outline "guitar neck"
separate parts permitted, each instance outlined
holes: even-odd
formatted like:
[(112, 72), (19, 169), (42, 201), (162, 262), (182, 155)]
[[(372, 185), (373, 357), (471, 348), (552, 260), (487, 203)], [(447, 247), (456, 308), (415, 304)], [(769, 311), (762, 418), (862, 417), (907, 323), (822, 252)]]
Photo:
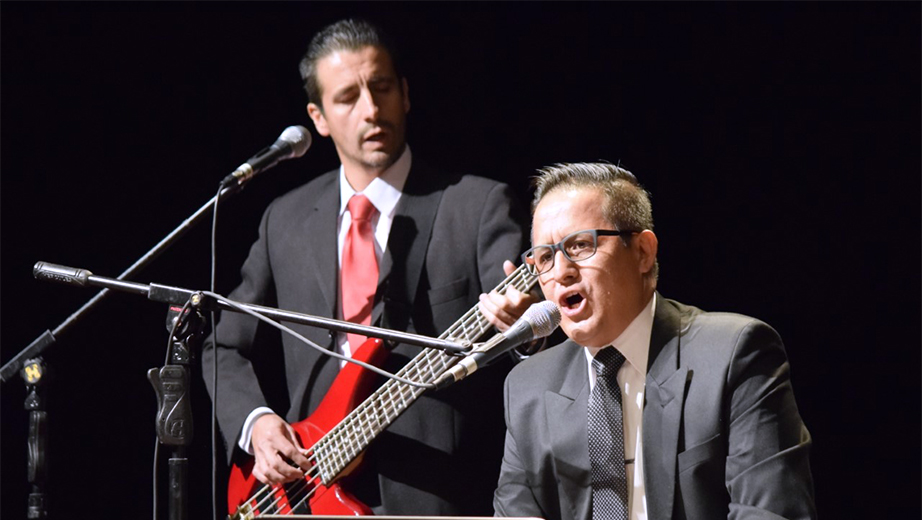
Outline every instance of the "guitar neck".
[[(385, 383), (319, 440), (313, 445), (312, 450), (323, 482), (326, 486), (367, 447), (370, 442), (405, 411), (426, 389), (401, 383), (389, 378)], [(457, 356), (447, 354), (441, 350), (425, 348), (398, 372), (398, 376), (424, 384), (432, 384), (449, 368), (461, 359)], [(475, 342), (492, 326), (475, 305), (441, 335), (440, 339)], [(537, 280), (536, 276), (529, 273), (523, 265), (518, 268), (496, 287), (497, 292), (504, 294), (510, 286), (522, 292), (530, 290)]]

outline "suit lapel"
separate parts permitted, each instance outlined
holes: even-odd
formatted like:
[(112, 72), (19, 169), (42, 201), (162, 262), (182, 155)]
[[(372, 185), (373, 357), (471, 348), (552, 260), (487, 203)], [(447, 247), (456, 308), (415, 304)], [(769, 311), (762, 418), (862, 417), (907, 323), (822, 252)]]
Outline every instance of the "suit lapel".
[(657, 305), (652, 332), (645, 391), (645, 406), (643, 416), (644, 470), (648, 512), (650, 520), (671, 518), (674, 503), (677, 453), (688, 369), (679, 366), (680, 342), (682, 331), (682, 314), (668, 301), (657, 293)]
[[(308, 260), (304, 265), (313, 266), (310, 273), (304, 272), (305, 279), (312, 277), (324, 300), (324, 307), (332, 312), (331, 317), (336, 315), (338, 268), (338, 258), (336, 249), (322, 246), (329, 243), (330, 238), (336, 243), (337, 222), (340, 198), (339, 193), (338, 172), (331, 174), (328, 182), (318, 190), (321, 195), (317, 198), (304, 224), (304, 236), (308, 238), (302, 241), (305, 248), (303, 254)], [(307, 291), (305, 297), (315, 297), (316, 291)]]
[(564, 375), (558, 393), (550, 390), (545, 392), (545, 405), (550, 435), (551, 449), (554, 455), (556, 470), (567, 501), (560, 506), (569, 505), (571, 517), (578, 519), (588, 518), (591, 501), (591, 477), (588, 450), (587, 416), (588, 394), (589, 390), (588, 371), (582, 348), (571, 341), (567, 341), (575, 348), (575, 355), (568, 356), (569, 365), (561, 370)]
[(423, 268), (434, 221), (443, 192), (441, 188), (434, 186), (433, 175), (419, 167), (413, 166), (397, 207), (386, 247), (379, 270), (379, 282), (376, 300), (372, 315), (372, 323), (378, 323), (384, 314), (383, 326), (400, 330), (406, 330)]

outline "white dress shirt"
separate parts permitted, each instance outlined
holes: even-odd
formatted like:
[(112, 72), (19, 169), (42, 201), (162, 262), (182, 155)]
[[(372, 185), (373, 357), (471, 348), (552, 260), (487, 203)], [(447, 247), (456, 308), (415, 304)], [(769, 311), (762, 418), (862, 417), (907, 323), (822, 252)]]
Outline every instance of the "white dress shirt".
[[(643, 475), (642, 436), (642, 418), (646, 372), (655, 307), (655, 292), (647, 305), (612, 344), (627, 359), (618, 372), (617, 379), (622, 395), (625, 459), (634, 461), (626, 466), (629, 495), (630, 520), (647, 520), (647, 510)], [(591, 361), (601, 348), (584, 347), (589, 375), (590, 392), (594, 388), (597, 376)]]
[[(410, 171), (412, 160), (410, 149), (408, 144), (398, 160), (368, 185), (362, 192), (376, 208), (377, 214), (372, 220), (375, 238), (375, 252), (377, 261), (380, 266), (397, 206)], [(340, 206), (337, 222), (337, 233), (338, 265), (341, 267), (343, 245), (351, 223), (351, 215), (348, 210), (348, 202), (356, 192), (346, 179), (344, 168), (341, 164), (339, 175), (340, 179)], [(238, 444), (246, 453), (253, 454), (251, 440), (253, 425), (256, 419), (263, 415), (276, 412), (267, 407), (260, 407), (253, 410), (248, 416), (242, 428)], [(350, 346), (346, 334), (337, 332), (336, 341), (338, 350), (346, 356), (351, 356), (353, 348), (357, 348), (361, 345)], [(342, 319), (342, 306), (339, 300), (342, 290), (337, 281), (337, 319)], [(341, 367), (347, 362), (341, 361)]]

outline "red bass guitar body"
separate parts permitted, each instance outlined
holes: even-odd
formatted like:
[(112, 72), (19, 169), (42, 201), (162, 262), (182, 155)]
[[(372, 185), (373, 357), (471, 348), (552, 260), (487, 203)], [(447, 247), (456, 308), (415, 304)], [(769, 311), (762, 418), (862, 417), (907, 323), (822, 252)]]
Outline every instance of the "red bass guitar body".
[[(250, 456), (245, 464), (232, 464), (228, 487), (228, 503), (230, 518), (234, 520), (244, 520), (266, 514), (306, 514), (305, 502), (309, 504), (311, 514), (356, 516), (373, 514), (371, 510), (350, 494), (337, 482), (324, 486), (318, 476), (306, 476), (303, 480), (283, 485), (274, 485), (269, 489), (252, 475), (254, 459)], [(352, 363), (347, 363), (340, 371), (318, 408), (306, 419), (291, 425), (299, 437), (301, 445), (309, 449), (370, 395), (377, 375), (370, 371)], [(380, 367), (388, 352), (380, 339), (370, 338), (354, 353), (353, 358)]]

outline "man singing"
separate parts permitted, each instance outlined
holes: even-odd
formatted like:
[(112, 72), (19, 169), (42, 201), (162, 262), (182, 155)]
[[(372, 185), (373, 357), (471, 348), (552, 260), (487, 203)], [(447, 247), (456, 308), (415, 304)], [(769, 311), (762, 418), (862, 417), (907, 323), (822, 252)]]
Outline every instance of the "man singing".
[(657, 246), (649, 197), (630, 172), (608, 163), (559, 165), (545, 169), (537, 180), (533, 208), (532, 247), (522, 258), (537, 276), (545, 297), (559, 306), (562, 316), (561, 326), (569, 340), (527, 359), (512, 370), (504, 386), (507, 431), (499, 483), (494, 496), (495, 513), (500, 516), (534, 516), (554, 520), (779, 519), (816, 517), (808, 455), (811, 439), (796, 407), (785, 350), (777, 333), (762, 321), (736, 314), (711, 313), (665, 298), (657, 292)]

